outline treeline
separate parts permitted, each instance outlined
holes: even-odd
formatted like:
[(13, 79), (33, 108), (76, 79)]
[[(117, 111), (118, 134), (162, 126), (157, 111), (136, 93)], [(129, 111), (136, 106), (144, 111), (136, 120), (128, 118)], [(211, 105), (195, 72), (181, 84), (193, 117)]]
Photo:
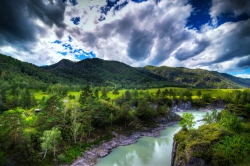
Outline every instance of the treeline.
[[(79, 100), (75, 100), (73, 95), (69, 95), (67, 100), (62, 90), (58, 92), (56, 87), (49, 88), (51, 92), (57, 92), (48, 97), (36, 102), (36, 107), (22, 109), (22, 106), (3, 112), (0, 117), (0, 161), (2, 165), (44, 165), (64, 163), (71, 163), (73, 159), (77, 158), (84, 150), (94, 144), (98, 144), (100, 141), (112, 138), (111, 131), (115, 131), (119, 133), (125, 128), (129, 130), (138, 130), (145, 126), (156, 126), (155, 119), (170, 114), (171, 99), (166, 98), (159, 98), (154, 95), (147, 93), (141, 93), (136, 90), (130, 91), (126, 91), (124, 95), (113, 100), (107, 98), (108, 87), (102, 87), (99, 92), (98, 88), (92, 89), (87, 85), (81, 92)], [(21, 94), (30, 92), (26, 89), (23, 89)], [(114, 94), (119, 93), (119, 90), (114, 89)]]

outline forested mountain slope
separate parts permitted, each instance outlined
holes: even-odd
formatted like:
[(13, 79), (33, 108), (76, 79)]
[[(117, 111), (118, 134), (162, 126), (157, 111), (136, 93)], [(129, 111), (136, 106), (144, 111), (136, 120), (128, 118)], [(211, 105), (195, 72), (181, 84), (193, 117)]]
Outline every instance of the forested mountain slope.
[(146, 66), (140, 69), (142, 70), (149, 71), (155, 74), (163, 77), (167, 79), (168, 81), (186, 85), (191, 86), (198, 87), (219, 88), (234, 88), (249, 87), (250, 85), (250, 79), (245, 79), (229, 75), (229, 74), (214, 72), (216, 71), (211, 71), (200, 69), (190, 69), (182, 67), (170, 67), (164, 66), (160, 67), (150, 66)]
[(160, 67), (150, 66), (146, 66), (142, 68), (136, 68), (117, 61), (109, 61), (96, 58), (92, 59), (87, 59), (76, 62), (64, 59), (55, 64), (41, 67), (28, 63), (20, 61), (9, 56), (3, 55), (0, 54), (0, 86), (3, 88), (16, 88), (17, 86), (27, 88), (36, 88), (40, 89), (47, 86), (49, 84), (54, 84), (58, 83), (70, 85), (79, 85), (86, 86), (84, 85), (103, 86), (114, 86), (122, 88), (139, 88), (174, 86), (189, 86), (207, 88), (233, 88), (250, 87), (250, 79), (245, 79), (236, 77), (223, 73), (214, 72), (201, 69), (189, 69), (181, 67), (176, 68), (164, 66)]
[(69, 79), (75, 82), (75, 83), (86, 84), (105, 86), (111, 85), (116, 86), (121, 86), (125, 88), (129, 88), (134, 87), (142, 88), (151, 87), (180, 85), (182, 84), (176, 83), (172, 83), (168, 82), (166, 78), (156, 75), (150, 72), (137, 69), (123, 63), (116, 61), (108, 61), (96, 58), (92, 59), (87, 59), (77, 62), (73, 62), (65, 59), (51, 66), (47, 66), (44, 68), (52, 73), (64, 78)]

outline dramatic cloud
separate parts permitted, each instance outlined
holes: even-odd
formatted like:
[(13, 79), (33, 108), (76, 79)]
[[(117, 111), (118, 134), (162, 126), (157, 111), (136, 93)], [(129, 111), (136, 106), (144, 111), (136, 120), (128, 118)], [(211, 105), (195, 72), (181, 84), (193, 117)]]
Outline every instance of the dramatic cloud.
[[(238, 62), (237, 67), (248, 68), (250, 68), (250, 54), (249, 56), (242, 59)], [(249, 75), (250, 75), (250, 74), (249, 73)]]
[(88, 0), (84, 1), (78, 0), (25, 0), (19, 1), (9, 0), (0, 2), (0, 52), (13, 57), (39, 65), (52, 64), (64, 58), (69, 59), (74, 61), (83, 59), (96, 57), (111, 60), (118, 60), (133, 66), (155, 65), (180, 66), (191, 68), (201, 68), (230, 73), (237, 72), (237, 76), (245, 76), (247, 71), (245, 69), (250, 67), (249, 61), (250, 51), (250, 0), (211, 0), (213, 1), (183, 0), (164, 1), (156, 0)]
[(138, 61), (145, 60), (150, 54), (153, 44), (154, 40), (154, 36), (151, 32), (147, 31), (132, 30), (134, 31), (131, 33), (131, 37), (129, 42), (128, 44), (128, 48), (127, 53), (129, 57), (133, 59)]
[(210, 14), (213, 19), (213, 23), (216, 24), (217, 24), (218, 18), (222, 17), (222, 14), (231, 14), (232, 17), (236, 17), (241, 15), (245, 13), (249, 15), (250, 15), (250, 1), (248, 0), (212, 0), (212, 6), (210, 10)]

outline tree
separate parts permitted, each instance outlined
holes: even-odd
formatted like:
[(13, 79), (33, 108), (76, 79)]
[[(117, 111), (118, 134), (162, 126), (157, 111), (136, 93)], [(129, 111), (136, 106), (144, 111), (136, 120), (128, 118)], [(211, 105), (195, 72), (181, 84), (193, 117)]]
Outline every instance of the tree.
[(159, 88), (156, 93), (156, 96), (157, 98), (160, 97), (161, 93), (161, 90)]
[[(17, 109), (13, 110), (5, 111), (0, 118), (0, 132), (1, 130), (0, 137), (0, 141), (3, 146), (4, 144), (6, 148), (7, 147), (11, 145), (14, 145), (14, 149), (18, 143), (19, 140), (21, 140), (24, 126), (23, 110), (19, 109)], [(6, 140), (2, 142), (1, 140)], [(2, 150), (3, 147), (0, 146)]]
[(98, 89), (95, 89), (94, 94), (97, 99), (99, 98), (99, 93)]
[(119, 95), (119, 91), (116, 89), (114, 89), (113, 93), (115, 96), (116, 99), (116, 95)]
[(197, 94), (199, 101), (202, 94), (200, 90), (198, 90), (196, 94), (196, 96)]
[(41, 129), (50, 129), (55, 126), (61, 124), (63, 121), (63, 107), (62, 103), (56, 95), (53, 95), (47, 99), (40, 112), (38, 115), (38, 125), (39, 125)]
[(147, 120), (152, 119), (155, 115), (156, 112), (155, 111), (151, 106), (149, 106), (147, 102), (145, 101), (147, 100), (143, 100), (139, 101), (139, 103), (137, 109), (136, 107), (135, 115), (140, 119)]
[(138, 90), (135, 88), (136, 89), (132, 90), (132, 96), (133, 98), (137, 98), (138, 96)]
[(193, 127), (196, 123), (194, 120), (194, 115), (191, 113), (183, 113), (182, 118), (182, 119), (179, 124), (181, 125), (183, 129), (188, 129), (186, 130), (191, 129), (193, 128)]
[(168, 93), (170, 97), (174, 96), (174, 90), (172, 89), (170, 89)]
[(202, 98), (203, 102), (210, 103), (212, 99), (211, 94), (209, 93), (205, 94), (202, 94)]
[(117, 114), (117, 120), (121, 122), (123, 122), (125, 127), (127, 126), (126, 124), (128, 123), (131, 118), (130, 113), (131, 109), (128, 103), (126, 102), (124, 103), (123, 103)]
[(105, 99), (107, 98), (108, 89), (106, 87), (102, 87), (101, 90), (101, 97)]
[(219, 112), (216, 111), (218, 110), (214, 109), (211, 113), (207, 112), (204, 116), (203, 118), (205, 122), (205, 123), (209, 124), (217, 122), (220, 118), (220, 116)]
[(167, 96), (169, 92), (168, 93), (168, 89), (167, 89), (163, 90), (163, 92), (161, 94), (162, 97), (166, 97)]
[(41, 144), (42, 150), (45, 150), (43, 159), (45, 158), (48, 150), (53, 150), (53, 154), (55, 158), (56, 154), (56, 152), (59, 145), (59, 141), (63, 138), (61, 136), (61, 132), (57, 127), (53, 127), (52, 130), (46, 130), (43, 132), (43, 136), (40, 138), (42, 142)]
[(79, 100), (80, 103), (83, 104), (86, 102), (87, 98), (91, 96), (92, 98), (92, 92), (89, 86), (88, 86), (84, 87), (84, 88), (80, 95)]
[(78, 134), (79, 136), (79, 131), (81, 124), (78, 119), (80, 115), (80, 106), (76, 103), (72, 103), (71, 114), (71, 129), (73, 136), (75, 144), (76, 142)]
[(125, 93), (125, 97), (126, 101), (129, 101), (131, 98), (131, 94), (129, 90), (126, 90)]

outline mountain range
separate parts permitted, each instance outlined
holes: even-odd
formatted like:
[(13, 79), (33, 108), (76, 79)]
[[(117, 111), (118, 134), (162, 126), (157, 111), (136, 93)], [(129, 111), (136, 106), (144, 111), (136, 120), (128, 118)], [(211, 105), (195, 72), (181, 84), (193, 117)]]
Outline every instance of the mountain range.
[(200, 69), (190, 69), (182, 67), (170, 67), (164, 66), (158, 67), (154, 66), (136, 67), (132, 67), (119, 61), (109, 61), (96, 58), (83, 60), (76, 62), (64, 59), (52, 65), (44, 66), (39, 67), (35, 65), (12, 58), (12, 57), (0, 54), (0, 84), (1, 88), (9, 88), (10, 86), (15, 87), (17, 86), (35, 88), (57, 83), (71, 85), (85, 85), (89, 84), (96, 86), (116, 86), (122, 88), (142, 88), (155, 87), (174, 86), (208, 88), (241, 88), (250, 86), (250, 79), (239, 78), (225, 73), (222, 73)]

